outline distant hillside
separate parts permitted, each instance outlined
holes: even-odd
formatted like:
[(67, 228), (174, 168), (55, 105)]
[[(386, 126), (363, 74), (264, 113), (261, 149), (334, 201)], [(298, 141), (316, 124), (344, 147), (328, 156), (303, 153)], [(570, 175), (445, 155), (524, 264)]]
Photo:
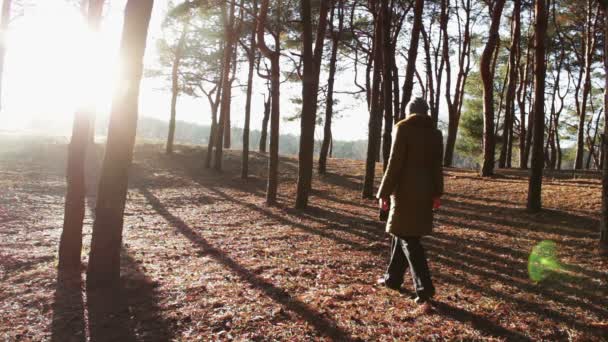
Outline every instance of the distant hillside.
[[(194, 144), (207, 145), (210, 129), (210, 125), (200, 125), (182, 121), (177, 121), (176, 126), (176, 143)], [(138, 123), (137, 136), (140, 138), (165, 141), (167, 137), (168, 127), (168, 122), (148, 117), (140, 117)], [(338, 158), (361, 160), (366, 159), (367, 144), (367, 140), (358, 140), (356, 141), (334, 141), (333, 152), (333, 157)], [(299, 137), (292, 134), (280, 135), (279, 149), (281, 154), (286, 155), (294, 155), (298, 153)], [(234, 149), (240, 149), (242, 143), (243, 129), (235, 127), (231, 129), (232, 135), (232, 143)], [(261, 132), (253, 129), (250, 133), (250, 146), (251, 150), (258, 151)], [(107, 119), (104, 120), (100, 119), (97, 125), (97, 134), (105, 136), (107, 133)], [(321, 142), (317, 141), (315, 146), (316, 154), (318, 154)]]

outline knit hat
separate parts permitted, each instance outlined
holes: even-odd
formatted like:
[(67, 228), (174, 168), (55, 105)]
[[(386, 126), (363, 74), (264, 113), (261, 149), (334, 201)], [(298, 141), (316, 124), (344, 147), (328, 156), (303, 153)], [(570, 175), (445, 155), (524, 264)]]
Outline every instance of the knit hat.
[(419, 97), (414, 97), (409, 103), (407, 107), (408, 109), (408, 113), (411, 114), (417, 114), (428, 115), (428, 113), (429, 107), (427, 103), (423, 98)]

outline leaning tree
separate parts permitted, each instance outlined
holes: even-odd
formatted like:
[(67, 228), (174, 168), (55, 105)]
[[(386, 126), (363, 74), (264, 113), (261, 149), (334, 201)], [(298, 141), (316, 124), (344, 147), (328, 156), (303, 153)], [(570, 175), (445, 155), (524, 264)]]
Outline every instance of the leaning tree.
[(125, 10), (120, 52), (123, 65), (118, 86), (115, 92), (112, 106), (105, 153), (99, 183), (92, 237), (87, 274), (87, 288), (105, 287), (118, 285), (120, 280), (120, 256), (122, 244), (123, 219), (126, 201), (129, 169), (132, 162), (138, 115), (138, 104), (143, 65), (143, 60), (153, 4), (153, 0), (128, 0)]

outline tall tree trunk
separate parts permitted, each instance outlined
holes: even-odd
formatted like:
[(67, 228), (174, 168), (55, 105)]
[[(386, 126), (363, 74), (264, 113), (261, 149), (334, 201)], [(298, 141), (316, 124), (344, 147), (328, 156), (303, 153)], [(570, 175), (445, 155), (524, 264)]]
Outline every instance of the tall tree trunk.
[(526, 115), (526, 99), (530, 73), (531, 53), (531, 40), (529, 37), (526, 52), (526, 58), (525, 65), (520, 70), (520, 82), (518, 90), (518, 103), (520, 118), (519, 150), (520, 154), (520, 162), (519, 167), (522, 169), (527, 169), (528, 165), (528, 154), (529, 148), (527, 144)]
[(483, 140), (484, 159), (482, 168), (481, 175), (485, 177), (493, 175), (494, 171), (495, 155), (494, 115), (494, 71), (492, 67), (492, 59), (495, 52), (499, 37), (499, 30), (501, 15), (506, 0), (496, 0), (493, 7), (491, 19), (491, 24), (487, 43), (481, 57), (480, 64), (480, 71), (483, 84), (484, 133)]
[(126, 202), (129, 169), (132, 161), (138, 114), (138, 101), (148, 29), (153, 5), (153, 0), (128, 0), (126, 5), (121, 46), (121, 53), (124, 66), (122, 79), (126, 86), (124, 91), (115, 95), (111, 112), (106, 149), (99, 184), (95, 220), (93, 226), (92, 240), (87, 273), (87, 288), (93, 288), (119, 285), (120, 276), (120, 253), (122, 245), (123, 216)]
[(222, 91), (219, 113), (219, 117), (215, 132), (215, 138), (214, 169), (221, 172), (222, 166), (224, 140), (224, 136), (227, 125), (227, 118), (230, 112), (231, 92), (231, 86), (230, 73), (232, 64), (234, 44), (234, 34), (235, 0), (231, 0), (229, 15), (226, 6), (226, 2), (221, 2), (222, 12), (221, 16), (223, 21), (224, 33), (224, 39), (225, 43), (223, 52)]
[(583, 89), (582, 98), (580, 104), (577, 138), (577, 145), (574, 168), (577, 170), (582, 169), (583, 165), (584, 152), (584, 135), (586, 119), (587, 100), (591, 90), (591, 71), (593, 60), (593, 52), (595, 49), (595, 29), (593, 21), (593, 0), (587, 0), (587, 9), (585, 37), (584, 41), (585, 43), (584, 68)]
[[(256, 29), (257, 35), (258, 47), (263, 55), (270, 60), (271, 66), (271, 100), (270, 127), (270, 152), (268, 168), (268, 176), (266, 202), (269, 205), (275, 205), (277, 201), (279, 154), (278, 156), (279, 145), (280, 99), (280, 32), (274, 32), (275, 44), (275, 50), (271, 50), (265, 43), (265, 26), (268, 13), (268, 0), (262, 0)], [(281, 17), (281, 3), (277, 1), (276, 18), (278, 22)]]
[(512, 38), (509, 56), (509, 71), (508, 80), (505, 103), (505, 115), (503, 129), (503, 143), (499, 160), (499, 167), (501, 168), (510, 167), (511, 163), (510, 159), (511, 155), (510, 151), (512, 144), (512, 136), (514, 116), (514, 109), (518, 71), (517, 66), (519, 51), (519, 44), (521, 28), (520, 19), (521, 0), (514, 0), (514, 4), (512, 24)]
[(311, 100), (304, 100), (302, 106), (301, 129), (299, 152), (299, 160), (298, 177), (295, 206), (298, 209), (303, 209), (307, 207), (310, 190), (312, 185), (312, 181), (314, 150), (314, 133), (316, 125), (317, 109), (317, 102), (319, 86), (320, 67), (322, 60), (323, 48), (330, 2), (328, 1), (322, 1), (320, 5), (319, 21), (317, 27), (314, 50), (312, 46), (312, 28), (311, 7), (310, 0), (301, 0), (301, 14), (303, 26), (302, 34), (303, 46), (303, 69), (302, 98)]
[[(608, 249), (608, 44), (604, 43), (604, 58), (603, 58), (605, 78), (604, 103), (604, 130), (601, 144), (602, 148), (602, 200), (600, 226), (600, 244), (604, 250)], [(604, 16), (603, 29), (604, 42), (606, 42), (608, 38), (608, 3), (604, 1), (601, 4)]]
[(377, 154), (379, 139), (381, 136), (382, 110), (381, 105), (381, 65), (382, 61), (381, 46), (381, 33), (382, 27), (379, 26), (379, 23), (376, 19), (375, 24), (373, 51), (373, 59), (374, 63), (371, 96), (370, 117), (368, 127), (368, 146), (366, 160), (366, 168), (362, 193), (362, 198), (374, 198), (374, 193), (375, 166), (377, 159)]
[(535, 1), (535, 49), (536, 53), (535, 60), (535, 84), (534, 117), (534, 126), (531, 167), (528, 194), (527, 209), (531, 212), (537, 212), (541, 210), (542, 206), (541, 197), (543, 166), (543, 151), (545, 122), (544, 117), (545, 91), (545, 82), (546, 62), (545, 60), (547, 20), (548, 13), (546, 6), (546, 1)]
[(270, 92), (268, 98), (264, 102), (264, 113), (262, 121), (262, 127), (259, 144), (259, 151), (266, 154), (267, 149), (267, 145), (268, 125), (270, 116), (271, 96)]
[(171, 109), (171, 116), (170, 118), (168, 136), (166, 146), (166, 154), (172, 154), (173, 152), (174, 140), (176, 124), (176, 107), (179, 94), (179, 69), (187, 34), (188, 27), (188, 23), (185, 23), (182, 29), (182, 32), (177, 45), (173, 58), (174, 58), (172, 68), (172, 86)]
[[(318, 166), (318, 170), (319, 174), (325, 174), (326, 172), (328, 155), (332, 138), (332, 133), (333, 101), (333, 93), (335, 78), (337, 58), (337, 54), (343, 28), (344, 14), (344, 1), (338, 0), (338, 8), (335, 1), (332, 10), (330, 23), (332, 42), (332, 46), (329, 65), (325, 114), (324, 127), (324, 136), (320, 151)], [(338, 18), (338, 30), (334, 32), (333, 24), (336, 13)]]
[[(232, 49), (231, 74), (229, 77), (229, 81), (230, 85), (229, 90), (230, 95), (228, 99), (226, 112), (226, 116), (224, 122), (224, 138), (223, 136), (224, 143), (223, 147), (227, 149), (231, 148), (232, 134), (231, 118), (232, 92), (232, 85), (234, 80), (236, 76), (237, 56), (237, 48), (236, 41), (237, 37), (233, 36)], [(233, 23), (232, 29), (234, 35), (236, 35), (238, 31), (235, 28)], [(241, 0), (241, 8), (243, 2)]]
[[(253, 28), (250, 37), (249, 48), (248, 46), (247, 53), (249, 64), (246, 95), (245, 112), (245, 119), (243, 133), (243, 146), (242, 151), (241, 174), (241, 178), (246, 179), (248, 175), (249, 147), (250, 123), (253, 82), (253, 75), (254, 71), (256, 54), (255, 49), (255, 34), (256, 36), (255, 28)], [(257, 0), (253, 0), (253, 5), (254, 15), (257, 11)]]
[(422, 20), (424, 5), (424, 0), (415, 0), (414, 9), (414, 20), (411, 35), (410, 46), (408, 52), (407, 63), (403, 88), (401, 112), (401, 119), (405, 118), (405, 113), (407, 105), (410, 101), (413, 89), (413, 82), (416, 66), (417, 54), (419, 43), (419, 39), (422, 27)]
[[(471, 24), (471, 0), (466, 0), (466, 4), (464, 4), (465, 16), (465, 20), (464, 33), (460, 43), (459, 70), (456, 82), (455, 91), (453, 100), (450, 99), (450, 92), (446, 90), (446, 99), (448, 104), (448, 114), (449, 118), (448, 129), (448, 133), (444, 157), (444, 166), (452, 166), (455, 146), (464, 95), (464, 91), (470, 68), (471, 34), (470, 30)], [(450, 87), (449, 76), (446, 85), (446, 89)], [(449, 63), (449, 58), (444, 58), (446, 65)], [(447, 53), (444, 49), (444, 55)]]
[[(59, 259), (58, 270), (60, 279), (74, 276), (80, 276), (83, 222), (86, 208), (85, 203), (86, 190), (85, 177), (85, 166), (91, 110), (88, 106), (77, 111), (73, 122), (72, 137), (68, 149), (67, 172), (66, 179), (67, 187), (64, 212), (64, 223), (59, 245)], [(103, 4), (103, 0), (90, 0), (88, 4), (88, 9), (84, 6), (89, 27), (93, 30), (98, 28)], [(10, 1), (5, 0), (4, 6), (10, 6)], [(96, 67), (91, 64), (91, 68)]]
[(393, 110), (392, 95), (393, 90), (392, 73), (392, 69), (393, 51), (391, 41), (391, 16), (392, 10), (389, 4), (389, 0), (381, 0), (381, 6), (380, 23), (382, 31), (382, 47), (383, 97), (384, 119), (383, 150), (383, 169), (386, 170), (390, 154), (392, 139), (393, 115), (392, 108)]
[(8, 28), (10, 21), (12, 0), (4, 0), (2, 6), (1, 14), (0, 21), (1, 19), (0, 26), (0, 110), (3, 105), (2, 99), (3, 89), (3, 74), (5, 62), (7, 34)]

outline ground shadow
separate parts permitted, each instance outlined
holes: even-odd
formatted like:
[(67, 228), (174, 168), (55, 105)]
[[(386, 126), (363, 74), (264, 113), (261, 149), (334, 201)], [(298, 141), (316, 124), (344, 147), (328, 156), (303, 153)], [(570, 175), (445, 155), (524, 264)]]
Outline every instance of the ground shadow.
[(170, 213), (163, 205), (158, 198), (146, 189), (140, 189), (140, 191), (149, 203), (155, 210), (201, 250), (201, 252), (210, 257), (227, 268), (234, 273), (240, 278), (262, 292), (271, 299), (280, 304), (286, 309), (298, 315), (312, 326), (318, 334), (343, 341), (354, 340), (349, 334), (330, 319), (325, 317), (304, 303), (291, 296), (287, 291), (269, 282), (240, 264), (223, 251), (210, 244), (207, 240), (198, 234), (181, 219)]

